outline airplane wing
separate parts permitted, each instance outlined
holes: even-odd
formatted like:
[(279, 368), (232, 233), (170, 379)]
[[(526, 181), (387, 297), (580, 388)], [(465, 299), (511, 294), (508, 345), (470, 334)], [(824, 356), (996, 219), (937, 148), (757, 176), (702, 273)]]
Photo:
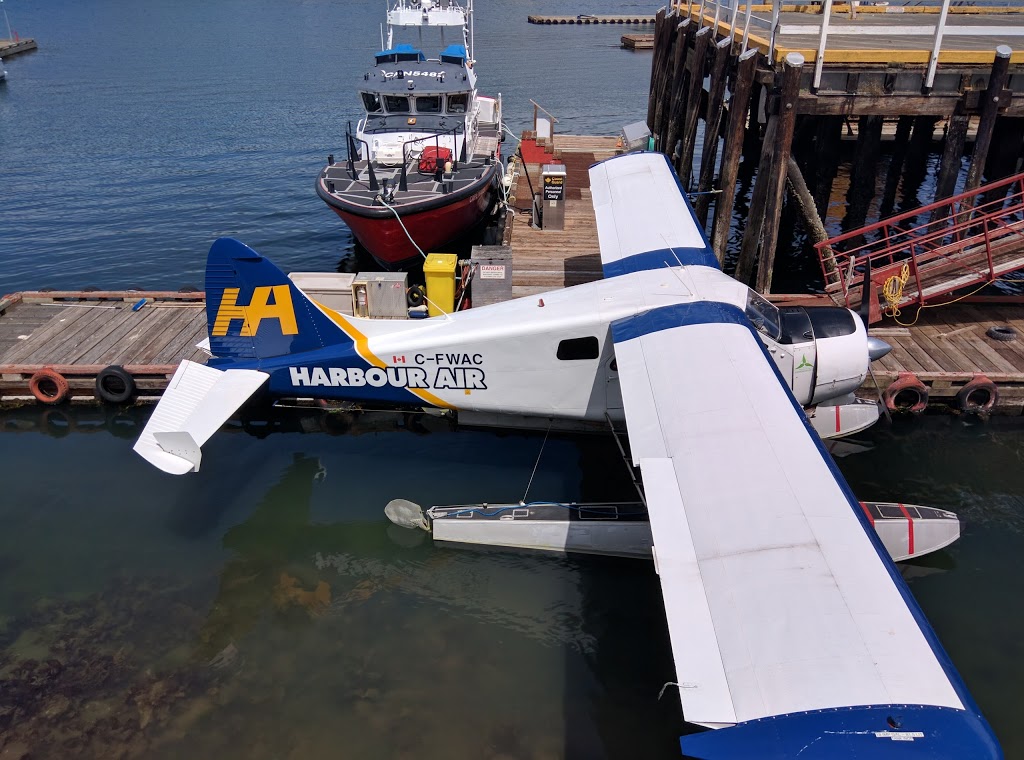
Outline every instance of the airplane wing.
[[(1001, 757), (998, 744), (908, 590), (741, 309), (712, 299), (653, 308), (613, 323), (612, 334), (632, 455), (642, 474), (684, 717), (689, 722), (720, 729), (681, 737), (683, 752), (697, 757), (886, 757), (928, 751), (949, 757)], [(614, 158), (590, 169), (605, 186), (593, 189), (601, 241), (626, 241), (601, 252), (607, 270), (629, 261), (643, 269), (645, 245), (658, 241), (666, 249), (697, 248), (673, 220), (639, 210), (662, 203), (665, 174), (673, 175), (660, 154)], [(645, 228), (636, 237), (628, 231), (634, 223)], [(694, 254), (687, 263), (698, 264), (708, 257)]]
[(158, 468), (174, 475), (199, 470), (201, 459), (201, 447), (242, 404), (270, 378), (267, 373), (254, 370), (220, 370), (186, 360), (180, 364), (133, 449)]

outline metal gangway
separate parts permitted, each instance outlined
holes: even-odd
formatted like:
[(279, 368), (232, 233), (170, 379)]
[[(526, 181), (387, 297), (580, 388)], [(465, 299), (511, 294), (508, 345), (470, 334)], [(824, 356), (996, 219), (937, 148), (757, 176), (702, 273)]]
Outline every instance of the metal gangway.
[(954, 292), (995, 281), (1005, 274), (1024, 268), (1024, 172), (842, 234), (815, 245), (820, 261), (827, 293), (837, 302), (854, 309), (861, 304), (864, 268), (871, 262), (871, 322), (881, 319), (883, 307), (891, 310), (916, 305), (921, 306), (948, 298)]

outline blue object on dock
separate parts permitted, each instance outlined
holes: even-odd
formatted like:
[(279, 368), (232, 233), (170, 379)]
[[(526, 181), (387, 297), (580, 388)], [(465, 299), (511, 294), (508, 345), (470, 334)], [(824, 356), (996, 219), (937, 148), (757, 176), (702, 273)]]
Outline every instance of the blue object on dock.
[(146, 305), (148, 299), (142, 298), (132, 306), (132, 311), (137, 312)]

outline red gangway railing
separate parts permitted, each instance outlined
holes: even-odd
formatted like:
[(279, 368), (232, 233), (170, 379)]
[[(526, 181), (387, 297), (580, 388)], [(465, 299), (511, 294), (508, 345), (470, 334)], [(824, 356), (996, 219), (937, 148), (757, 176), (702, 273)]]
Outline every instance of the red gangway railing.
[(886, 280), (901, 274), (905, 264), (909, 269), (910, 278), (897, 289), (898, 306), (923, 305), (966, 287), (993, 281), (1005, 273), (1024, 268), (1024, 172), (837, 236), (816, 245), (827, 293), (853, 309), (860, 304), (864, 266), (871, 261), (871, 294), (873, 321), (879, 317), (876, 306), (878, 295)]

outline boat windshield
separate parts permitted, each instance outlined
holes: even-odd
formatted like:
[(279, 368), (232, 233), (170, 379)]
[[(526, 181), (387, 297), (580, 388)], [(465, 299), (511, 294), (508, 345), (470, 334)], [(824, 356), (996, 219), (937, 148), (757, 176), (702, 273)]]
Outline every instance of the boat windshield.
[(375, 93), (365, 92), (360, 93), (365, 110), (369, 113), (380, 113), (383, 109), (379, 96)]
[(748, 296), (745, 310), (745, 314), (759, 331), (775, 340), (781, 339), (780, 319), (780, 313), (777, 307), (752, 290), (748, 290)]
[(390, 113), (410, 113), (410, 108), (409, 99), (405, 96), (385, 95), (384, 100), (386, 110)]
[(437, 95), (433, 96), (419, 96), (415, 98), (416, 111), (421, 114), (436, 113), (441, 113), (441, 96)]
[(448, 113), (458, 114), (465, 113), (467, 109), (469, 97), (469, 93), (456, 93), (447, 95), (447, 109)]

